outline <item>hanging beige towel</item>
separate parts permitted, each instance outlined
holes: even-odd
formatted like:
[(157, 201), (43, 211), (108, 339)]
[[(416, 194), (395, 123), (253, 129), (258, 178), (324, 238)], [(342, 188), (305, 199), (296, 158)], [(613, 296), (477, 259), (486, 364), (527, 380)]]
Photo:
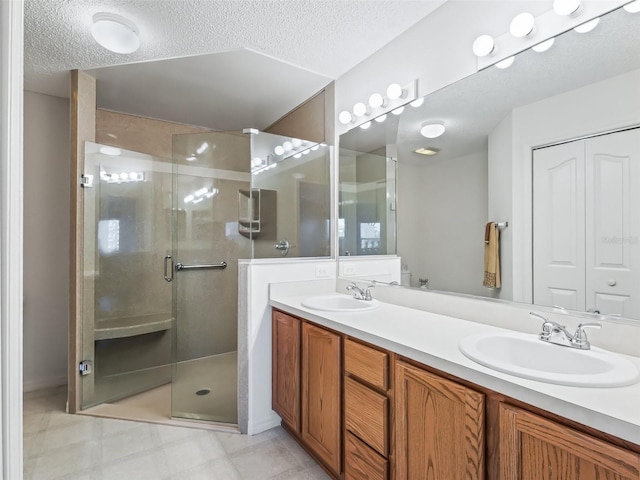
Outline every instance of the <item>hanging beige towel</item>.
[(500, 232), (496, 223), (492, 222), (486, 223), (485, 232), (484, 259), (484, 277), (483, 286), (490, 288), (501, 288), (499, 252), (499, 240)]

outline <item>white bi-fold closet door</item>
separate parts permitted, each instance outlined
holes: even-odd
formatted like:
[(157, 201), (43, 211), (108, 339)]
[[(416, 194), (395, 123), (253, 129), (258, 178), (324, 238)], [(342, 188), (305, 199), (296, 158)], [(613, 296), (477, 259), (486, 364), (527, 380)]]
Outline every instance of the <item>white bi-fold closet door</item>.
[(558, 306), (573, 310), (596, 310), (604, 314), (618, 314), (625, 317), (640, 318), (640, 128), (636, 128), (580, 140), (535, 150), (533, 156), (533, 298), (534, 304)]

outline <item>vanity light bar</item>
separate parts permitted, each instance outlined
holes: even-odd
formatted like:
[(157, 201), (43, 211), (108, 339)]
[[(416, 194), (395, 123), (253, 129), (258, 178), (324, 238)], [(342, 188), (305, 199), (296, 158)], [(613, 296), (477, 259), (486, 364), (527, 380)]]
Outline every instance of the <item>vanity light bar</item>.
[(342, 110), (338, 115), (338, 122), (342, 125), (352, 127), (360, 122), (363, 129), (368, 129), (371, 125), (371, 120), (375, 119), (379, 123), (383, 122), (387, 117), (385, 116), (390, 112), (397, 115), (401, 113), (404, 108), (404, 104), (408, 102), (412, 106), (417, 108), (422, 105), (423, 100), (417, 97), (417, 80), (403, 86), (397, 83), (393, 83), (388, 86), (384, 95), (377, 92), (372, 93), (368, 98), (367, 103), (360, 101), (356, 102), (350, 110)]
[(515, 16), (510, 23), (508, 31), (496, 38), (486, 34), (479, 35), (473, 43), (472, 50), (478, 61), (478, 70), (494, 65), (499, 68), (508, 68), (512, 63), (512, 58), (516, 53), (530, 48), (537, 52), (544, 52), (553, 46), (555, 36), (573, 28), (582, 34), (592, 30), (598, 23), (600, 16), (616, 8), (603, 2), (584, 2), (580, 0), (554, 0), (553, 8), (535, 17), (526, 11)]

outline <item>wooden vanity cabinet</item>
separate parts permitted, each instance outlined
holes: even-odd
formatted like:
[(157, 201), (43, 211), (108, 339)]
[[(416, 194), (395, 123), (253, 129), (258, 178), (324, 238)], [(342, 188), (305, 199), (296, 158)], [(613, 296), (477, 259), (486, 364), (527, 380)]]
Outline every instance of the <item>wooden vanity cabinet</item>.
[(394, 394), (395, 402), (395, 480), (458, 479), (485, 479), (484, 452), (484, 395), (476, 391), (403, 361), (397, 361), (395, 368)]
[(281, 416), (283, 427), (292, 434), (311, 455), (335, 478), (340, 478), (342, 467), (341, 376), (342, 372), (342, 336), (335, 333), (274, 309), (272, 316), (272, 408)]
[(390, 428), (389, 383), (390, 353), (364, 344), (347, 337), (344, 341), (344, 414), (345, 436), (345, 480), (387, 480), (389, 476)]
[(593, 479), (634, 480), (640, 479), (640, 454), (621, 448), (520, 408), (501, 403), (499, 424), (500, 446), (500, 480), (589, 480)]

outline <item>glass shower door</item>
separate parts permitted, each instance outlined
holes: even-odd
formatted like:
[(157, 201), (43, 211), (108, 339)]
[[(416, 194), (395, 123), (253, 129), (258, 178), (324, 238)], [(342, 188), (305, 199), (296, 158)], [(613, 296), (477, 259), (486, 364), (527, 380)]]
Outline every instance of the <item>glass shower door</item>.
[(237, 368), (238, 258), (251, 258), (251, 241), (238, 232), (238, 194), (250, 188), (250, 136), (245, 134), (216, 133), (173, 135), (173, 187), (174, 191), (173, 214), (173, 307), (176, 320), (174, 328), (172, 395), (171, 416), (178, 418), (204, 420), (228, 424), (237, 424)]
[(163, 257), (171, 248), (171, 212), (172, 166), (170, 161), (145, 154), (88, 142), (85, 147), (83, 202), (83, 248), (82, 337), (83, 365), (81, 407), (85, 408), (118, 400), (167, 383), (171, 380), (172, 313), (171, 288), (160, 275)]

